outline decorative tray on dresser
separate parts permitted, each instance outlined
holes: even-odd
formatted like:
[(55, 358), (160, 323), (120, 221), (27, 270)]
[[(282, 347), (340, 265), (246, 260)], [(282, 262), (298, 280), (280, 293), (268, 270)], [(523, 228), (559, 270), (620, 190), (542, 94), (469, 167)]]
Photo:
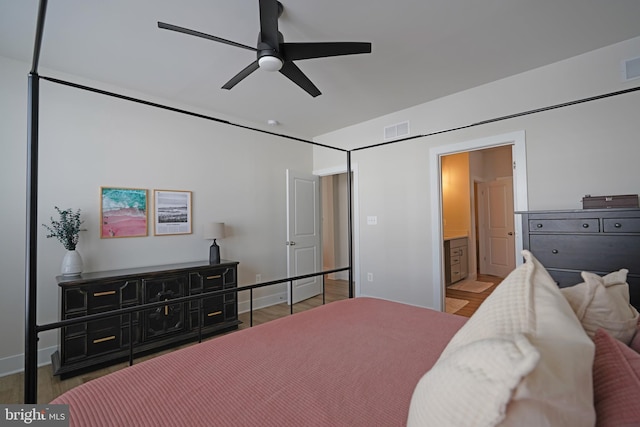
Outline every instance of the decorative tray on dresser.
[(131, 337), (134, 345), (134, 354), (138, 355), (152, 352), (237, 328), (239, 324), (236, 293), (217, 295), (202, 299), (202, 306), (199, 310), (199, 300), (170, 304), (171, 299), (237, 287), (237, 262), (224, 260), (219, 264), (210, 264), (206, 261), (88, 273), (72, 278), (61, 276), (56, 277), (60, 293), (60, 307), (62, 320), (160, 301), (167, 301), (167, 305), (134, 313), (132, 319), (126, 314), (61, 328), (59, 335), (59, 349), (51, 356), (54, 374), (65, 378), (128, 359)]
[(539, 211), (517, 212), (522, 215), (523, 245), (524, 249), (528, 249), (545, 267), (561, 288), (582, 282), (581, 271), (588, 271), (603, 275), (624, 268), (629, 270), (627, 280), (630, 289), (631, 303), (640, 310), (640, 208), (612, 208), (603, 209)]

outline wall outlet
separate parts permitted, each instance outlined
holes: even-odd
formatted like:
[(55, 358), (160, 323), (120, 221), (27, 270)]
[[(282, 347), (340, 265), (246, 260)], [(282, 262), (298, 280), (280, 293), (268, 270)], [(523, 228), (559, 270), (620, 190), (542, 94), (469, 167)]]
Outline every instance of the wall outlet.
[(368, 274), (367, 272), (367, 280), (368, 282), (372, 282), (374, 281), (373, 277), (373, 273), (369, 272)]
[(256, 283), (260, 283), (262, 281), (262, 277), (261, 274), (256, 274), (256, 278), (255, 279)]

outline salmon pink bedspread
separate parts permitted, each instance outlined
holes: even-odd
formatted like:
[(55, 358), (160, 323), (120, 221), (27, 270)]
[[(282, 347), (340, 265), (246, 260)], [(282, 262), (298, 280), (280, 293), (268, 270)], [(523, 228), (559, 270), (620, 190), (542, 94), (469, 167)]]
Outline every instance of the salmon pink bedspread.
[(412, 392), (419, 379), (433, 365), (452, 336), (465, 322), (466, 318), (417, 307), (371, 298), (357, 298), (337, 302), (223, 336), (148, 360), (79, 386), (58, 397), (52, 403), (69, 404), (72, 426), (323, 426), (405, 426)]

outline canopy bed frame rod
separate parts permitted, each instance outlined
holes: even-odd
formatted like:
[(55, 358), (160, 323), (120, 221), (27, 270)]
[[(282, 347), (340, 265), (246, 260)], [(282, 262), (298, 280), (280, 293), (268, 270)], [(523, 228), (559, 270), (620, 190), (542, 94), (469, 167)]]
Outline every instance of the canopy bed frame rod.
[(337, 151), (346, 152), (347, 150), (296, 137), (284, 134), (277, 133), (249, 126), (231, 122), (226, 120), (203, 114), (197, 113), (182, 109), (140, 99), (80, 84), (46, 76), (40, 76), (41, 79), (55, 83), (83, 90), (108, 96), (136, 103), (166, 110), (216, 122), (227, 125), (241, 128), (253, 131), (309, 144), (326, 148), (332, 149)]
[(470, 124), (426, 134), (416, 135), (391, 141), (354, 148), (350, 151), (358, 151), (407, 141), (456, 131), (470, 128), (510, 119), (548, 111), (584, 103), (640, 91), (640, 86), (636, 87), (594, 96), (571, 101), (531, 110), (485, 120)]
[[(163, 300), (154, 302), (150, 302), (134, 306), (116, 309), (67, 319), (51, 323), (40, 325), (36, 325), (36, 332), (39, 333), (76, 325), (87, 322), (105, 319), (111, 317), (135, 313), (165, 306), (169, 304), (174, 305), (198, 301), (208, 298), (233, 294), (249, 291), (251, 295), (250, 302), (252, 308), (253, 294), (253, 290), (269, 286), (273, 286), (278, 284), (310, 278), (322, 275), (324, 280), (325, 275), (349, 270), (349, 267), (342, 267), (316, 273), (312, 273), (281, 279), (239, 287), (206, 292), (206, 294), (196, 294), (173, 298), (169, 300)], [(293, 308), (294, 304), (290, 304), (291, 309), (290, 314), (294, 313)], [(253, 310), (251, 308), (250, 319), (252, 319)], [(202, 323), (198, 329), (202, 329)]]

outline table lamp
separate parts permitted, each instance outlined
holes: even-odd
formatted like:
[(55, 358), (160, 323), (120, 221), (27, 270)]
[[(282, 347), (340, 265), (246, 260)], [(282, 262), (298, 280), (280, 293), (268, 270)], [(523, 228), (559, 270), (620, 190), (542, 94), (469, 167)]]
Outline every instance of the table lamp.
[(225, 237), (225, 232), (224, 223), (211, 222), (205, 225), (204, 230), (204, 238), (208, 240), (214, 240), (210, 248), (209, 260), (210, 264), (220, 264), (220, 247), (216, 244), (216, 239), (221, 239)]

